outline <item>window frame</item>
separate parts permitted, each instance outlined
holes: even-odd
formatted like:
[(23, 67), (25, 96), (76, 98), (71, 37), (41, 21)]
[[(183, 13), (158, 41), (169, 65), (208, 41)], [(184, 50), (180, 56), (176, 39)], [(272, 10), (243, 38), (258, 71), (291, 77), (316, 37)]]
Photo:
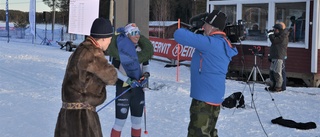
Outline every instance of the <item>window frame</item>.
[[(309, 41), (309, 31), (310, 17), (309, 19), (310, 14), (309, 9), (310, 11), (310, 0), (276, 0), (260, 1), (240, 0), (228, 0), (214, 1), (208, 0), (207, 3), (207, 12), (211, 12), (214, 8), (215, 5), (236, 5), (236, 20), (241, 20), (242, 16), (243, 4), (268, 4), (268, 20), (267, 27), (266, 29), (270, 30), (275, 23), (275, 12), (276, 14), (275, 8), (276, 4), (281, 3), (286, 3), (305, 2), (306, 4), (306, 8), (305, 6), (306, 12), (305, 32), (305, 39), (303, 43), (297, 43), (289, 42), (288, 47), (297, 48), (303, 48), (308, 49)], [(270, 46), (271, 44), (270, 40), (269, 39), (266, 41), (241, 41), (241, 44), (250, 45)]]

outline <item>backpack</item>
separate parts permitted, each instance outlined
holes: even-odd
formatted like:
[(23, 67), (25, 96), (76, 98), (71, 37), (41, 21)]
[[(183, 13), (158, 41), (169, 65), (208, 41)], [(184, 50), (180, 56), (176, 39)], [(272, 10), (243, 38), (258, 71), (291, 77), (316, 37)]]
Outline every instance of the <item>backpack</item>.
[(245, 106), (244, 96), (243, 96), (242, 92), (235, 92), (229, 96), (223, 100), (225, 101), (222, 102), (222, 106), (228, 108), (235, 108), (233, 107), (240, 108), (244, 108)]

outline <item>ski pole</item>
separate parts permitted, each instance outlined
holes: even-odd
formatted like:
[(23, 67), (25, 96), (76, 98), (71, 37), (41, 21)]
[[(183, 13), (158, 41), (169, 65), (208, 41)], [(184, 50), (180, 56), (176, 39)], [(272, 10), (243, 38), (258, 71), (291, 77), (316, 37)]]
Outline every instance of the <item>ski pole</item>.
[[(144, 134), (148, 135), (146, 134), (148, 134), (146, 122), (146, 103), (145, 92), (144, 94), (144, 123), (145, 129)], [(147, 81), (144, 83), (148, 83), (148, 80), (147, 82), (148, 79), (144, 79)]]
[(144, 104), (144, 121), (145, 129), (144, 134), (148, 134), (146, 123), (146, 106)]
[[(148, 134), (146, 123), (146, 105), (145, 92), (144, 95), (144, 109), (143, 107), (144, 111), (143, 109), (144, 113), (144, 123), (145, 129), (144, 134), (148, 135), (146, 134)], [(142, 80), (141, 84), (143, 88), (147, 83), (148, 85), (148, 77), (143, 77), (139, 80)]]
[[(116, 97), (110, 101), (98, 110), (96, 111), (99, 112), (100, 111), (111, 103), (115, 100), (117, 99), (130, 90), (132, 87), (129, 88), (121, 93), (121, 94)], [(148, 78), (144, 78), (141, 83), (143, 83), (140, 85), (144, 85), (146, 83), (147, 79)]]
[(96, 111), (98, 112), (107, 106), (112, 102), (120, 97), (131, 89), (131, 87), (129, 88), (121, 93), (121, 94), (117, 96), (106, 104), (98, 110)]

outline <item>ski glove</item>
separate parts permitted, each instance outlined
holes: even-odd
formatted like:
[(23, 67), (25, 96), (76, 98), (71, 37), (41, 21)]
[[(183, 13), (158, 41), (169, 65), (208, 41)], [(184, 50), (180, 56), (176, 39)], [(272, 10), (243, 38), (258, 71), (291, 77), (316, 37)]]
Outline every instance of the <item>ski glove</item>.
[(148, 78), (150, 77), (150, 73), (148, 72), (144, 72), (143, 75), (143, 77)]
[(137, 80), (133, 80), (130, 78), (129, 77), (126, 81), (126, 83), (130, 85), (131, 88), (141, 87), (140, 81), (139, 83)]

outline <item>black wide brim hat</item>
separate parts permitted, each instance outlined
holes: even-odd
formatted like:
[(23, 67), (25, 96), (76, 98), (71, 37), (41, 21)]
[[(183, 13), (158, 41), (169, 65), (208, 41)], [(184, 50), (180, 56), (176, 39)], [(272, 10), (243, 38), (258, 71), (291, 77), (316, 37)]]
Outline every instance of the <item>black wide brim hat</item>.
[(226, 14), (218, 10), (213, 10), (205, 19), (201, 19), (206, 23), (207, 23), (216, 28), (219, 28), (219, 30), (224, 30), (226, 24), (226, 20), (227, 18)]
[(103, 18), (99, 18), (95, 19), (91, 27), (90, 34), (91, 37), (96, 38), (107, 38), (112, 36), (113, 34), (113, 28), (110, 21)]
[(278, 23), (277, 25), (276, 23), (273, 27), (274, 29), (283, 30), (283, 26), (282, 25)]

